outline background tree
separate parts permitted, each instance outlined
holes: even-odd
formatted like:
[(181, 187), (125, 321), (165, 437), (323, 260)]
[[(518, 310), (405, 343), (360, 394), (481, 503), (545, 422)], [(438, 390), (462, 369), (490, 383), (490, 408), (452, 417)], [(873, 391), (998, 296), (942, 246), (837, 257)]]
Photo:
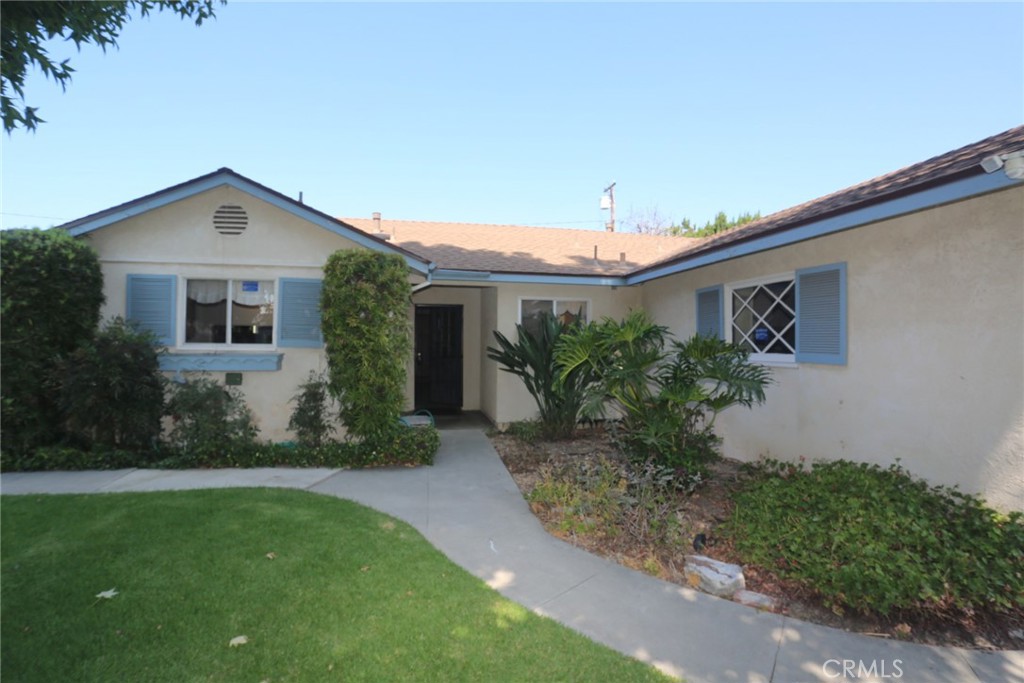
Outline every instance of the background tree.
[(683, 218), (678, 224), (664, 214), (663, 216), (656, 207), (652, 209), (632, 210), (622, 222), (631, 232), (664, 236), (707, 237), (745, 224), (761, 218), (760, 211), (753, 213), (745, 212), (730, 219), (724, 211), (718, 212), (713, 220), (708, 221), (701, 226), (696, 224), (688, 218)]
[(3, 409), (2, 448), (17, 451), (57, 442), (62, 434), (57, 388), (50, 379), (59, 363), (83, 343), (92, 339), (99, 323), (101, 306), (104, 300), (102, 274), (96, 252), (88, 245), (59, 230), (31, 230), (0, 231), (0, 360), (3, 370), (0, 374), (0, 393)]
[(376, 440), (391, 436), (395, 430), (404, 401), (406, 365), (411, 348), (411, 336), (408, 315), (411, 293), (405, 261), (398, 255), (351, 249), (337, 251), (329, 257), (325, 266), (321, 300), (322, 326), (329, 367), (329, 389), (339, 403), (339, 413), (349, 435), (365, 440)]
[[(24, 83), (27, 72), (33, 64), (65, 90), (74, 70), (67, 59), (57, 62), (52, 60), (43, 43), (58, 36), (73, 42), (80, 51), (82, 44), (96, 44), (105, 51), (108, 45), (116, 47), (120, 31), (135, 9), (143, 17), (153, 11), (170, 10), (201, 25), (204, 20), (214, 17), (214, 3), (225, 4), (226, 0), (141, 0), (84, 2), (61, 0), (60, 1), (4, 2), (0, 22), (0, 109), (5, 129), (8, 133), (20, 125), (32, 131), (44, 120), (37, 116), (35, 107), (28, 106), (24, 100)], [(13, 97), (17, 97), (21, 104), (16, 104)]]
[(730, 219), (725, 212), (719, 211), (713, 221), (709, 221), (699, 228), (688, 219), (684, 218), (680, 224), (672, 226), (669, 230), (669, 234), (687, 237), (707, 237), (751, 222), (762, 217), (759, 211), (752, 214), (747, 212)]

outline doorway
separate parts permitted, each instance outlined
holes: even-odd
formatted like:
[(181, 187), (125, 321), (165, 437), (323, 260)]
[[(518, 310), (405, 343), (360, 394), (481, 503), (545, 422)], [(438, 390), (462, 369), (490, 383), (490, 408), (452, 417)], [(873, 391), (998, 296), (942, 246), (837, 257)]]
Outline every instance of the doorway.
[(416, 409), (426, 409), (439, 414), (460, 412), (463, 402), (463, 307), (459, 305), (416, 305), (415, 310), (415, 362), (414, 397)]

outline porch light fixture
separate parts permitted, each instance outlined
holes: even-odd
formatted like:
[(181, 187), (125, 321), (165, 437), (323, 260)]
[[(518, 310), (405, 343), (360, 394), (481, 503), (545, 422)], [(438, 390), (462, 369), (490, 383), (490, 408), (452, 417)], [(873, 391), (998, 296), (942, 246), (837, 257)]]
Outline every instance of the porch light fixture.
[(1024, 179), (1024, 150), (1019, 150), (1010, 153), (993, 155), (986, 157), (981, 161), (981, 165), (986, 173), (992, 173), (1002, 168), (1007, 177), (1014, 180), (1019, 180)]

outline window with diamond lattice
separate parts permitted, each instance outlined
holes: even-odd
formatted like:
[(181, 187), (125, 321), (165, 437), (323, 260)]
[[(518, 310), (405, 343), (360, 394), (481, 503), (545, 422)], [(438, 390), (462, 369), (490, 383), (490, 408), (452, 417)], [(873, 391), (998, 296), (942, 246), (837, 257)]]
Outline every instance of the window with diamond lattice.
[(732, 342), (750, 351), (752, 357), (768, 360), (793, 360), (796, 348), (796, 309), (794, 276), (782, 276), (759, 282), (744, 283), (730, 287), (730, 329)]

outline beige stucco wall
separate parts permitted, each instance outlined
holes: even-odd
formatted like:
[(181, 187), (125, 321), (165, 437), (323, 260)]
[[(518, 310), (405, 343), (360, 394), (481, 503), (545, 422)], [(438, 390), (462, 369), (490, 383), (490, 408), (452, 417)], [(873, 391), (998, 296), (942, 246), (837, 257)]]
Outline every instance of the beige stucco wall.
[[(127, 274), (173, 274), (178, 276), (179, 321), (183, 312), (185, 278), (236, 278), (276, 280), (283, 277), (322, 278), (322, 267), (329, 255), (338, 249), (358, 248), (357, 244), (226, 185), (102, 228), (85, 237), (99, 252), (107, 295), (103, 316), (125, 315)], [(283, 353), (280, 372), (244, 372), (241, 389), (260, 429), (260, 438), (278, 441), (292, 438), (286, 429), (293, 405), (289, 402), (311, 370), (326, 370), (326, 357), (323, 349), (260, 347), (252, 353)], [(212, 213), (223, 204), (240, 204), (248, 213), (249, 225), (241, 236), (220, 236), (212, 227)], [(170, 352), (209, 352), (183, 345), (181, 340)], [(225, 372), (212, 372), (209, 376), (223, 382)]]
[(847, 262), (848, 320), (848, 363), (845, 367), (811, 364), (774, 368), (775, 384), (768, 390), (766, 404), (753, 409), (733, 408), (720, 415), (717, 425), (726, 455), (748, 461), (762, 455), (786, 459), (844, 458), (887, 465), (899, 459), (904, 467), (936, 484), (959, 485), (965, 491), (982, 493), (990, 502), (1004, 508), (1024, 509), (1024, 187), (1019, 187), (646, 283), (641, 287), (643, 305), (680, 338), (695, 332), (695, 289), (839, 261)]
[[(641, 288), (615, 288), (602, 286), (517, 284), (502, 283), (495, 287), (491, 296), (485, 298), (485, 309), (493, 306), (493, 313), (484, 312), (485, 320), (493, 321), (492, 325), (483, 331), (482, 343), (484, 347), (495, 344), (493, 330), (497, 329), (512, 340), (516, 339), (515, 325), (518, 321), (520, 298), (537, 298), (580, 299), (589, 301), (590, 320), (599, 320), (604, 317), (622, 318), (631, 310), (640, 306)], [(500, 370), (496, 362), (483, 358), (482, 373), (484, 384), (482, 399), (483, 412), (497, 425), (503, 426), (510, 422), (535, 418), (537, 414), (536, 405), (520, 378)]]

